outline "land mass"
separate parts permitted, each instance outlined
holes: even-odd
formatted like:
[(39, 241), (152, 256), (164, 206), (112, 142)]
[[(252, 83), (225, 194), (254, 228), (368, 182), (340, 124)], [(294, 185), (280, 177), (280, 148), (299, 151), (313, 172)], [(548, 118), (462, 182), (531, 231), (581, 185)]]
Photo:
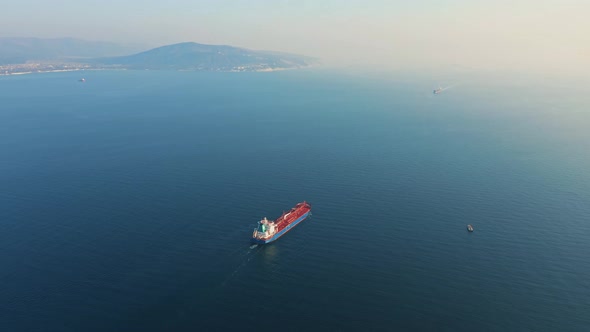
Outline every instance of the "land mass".
[[(47, 42), (37, 39), (25, 39), (11, 38), (8, 43), (8, 38), (2, 38), (0, 42), (0, 49), (0, 75), (21, 74), (35, 72), (86, 70), (113, 69), (120, 69), (206, 71), (223, 71), (227, 72), (244, 71), (267, 71), (302, 68), (316, 64), (317, 60), (310, 57), (285, 53), (266, 51), (257, 51), (225, 45), (210, 45), (188, 42), (163, 46), (141, 52), (128, 55), (121, 55), (125, 48), (113, 43), (99, 43), (87, 42), (69, 39), (51, 40)], [(68, 48), (62, 45), (72, 45)]]
[(29, 62), (42, 62), (46, 61), (59, 62), (73, 61), (82, 58), (89, 58), (126, 55), (139, 52), (145, 50), (149, 46), (143, 45), (137, 45), (119, 44), (110, 42), (96, 41), (90, 41), (71, 38), (53, 38), (49, 39), (37, 38), (0, 38), (0, 65), (21, 64)]

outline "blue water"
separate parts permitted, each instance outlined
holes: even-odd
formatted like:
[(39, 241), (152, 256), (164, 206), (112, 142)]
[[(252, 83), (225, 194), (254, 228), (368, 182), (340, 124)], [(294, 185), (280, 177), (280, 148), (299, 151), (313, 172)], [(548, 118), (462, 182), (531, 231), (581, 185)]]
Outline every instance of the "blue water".
[[(590, 97), (575, 84), (549, 81), (470, 79), (438, 96), (432, 96), (433, 81), (409, 75), (374, 76), (319, 71), (251, 73), (130, 72), (85, 72), (86, 83), (78, 83), (79, 72), (0, 77), (0, 331), (120, 331), (307, 330), (572, 331), (589, 330), (590, 314)], [(272, 245), (249, 249), (249, 237), (259, 217), (274, 218), (304, 199), (313, 205), (313, 215)], [(475, 233), (467, 233), (466, 224), (474, 224)]]

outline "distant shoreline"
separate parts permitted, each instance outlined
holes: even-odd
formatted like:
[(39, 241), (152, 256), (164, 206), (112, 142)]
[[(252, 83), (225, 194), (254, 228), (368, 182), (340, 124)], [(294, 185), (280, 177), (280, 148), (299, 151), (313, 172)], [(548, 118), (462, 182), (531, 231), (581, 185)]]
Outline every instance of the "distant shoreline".
[(20, 72), (16, 72), (5, 74), (7, 73), (0, 73), (0, 76), (16, 76), (32, 74), (58, 73), (61, 72), (74, 72), (97, 71), (116, 71), (129, 70), (125, 68), (87, 68), (85, 69), (67, 69), (45, 70), (28, 71)]
[(248, 70), (241, 70), (237, 69), (227, 70), (204, 70), (182, 69), (155, 69), (147, 68), (143, 69), (127, 68), (100, 68), (68, 69), (37, 70), (10, 72), (1, 72), (0, 77), (9, 76), (16, 76), (32, 74), (54, 73), (65, 72), (101, 71), (166, 71), (189, 72), (211, 72), (228, 73), (251, 72), (273, 72), (293, 70), (306, 69), (314, 67), (315, 66), (304, 66), (306, 67), (288, 68), (268, 68)]
[[(50, 73), (65, 72), (84, 71), (86, 70), (75, 69), (71, 69), (69, 70), (58, 70), (38, 71), (33, 71), (21, 72), (7, 73), (9, 74), (4, 73), (0, 73), (0, 76), (11, 76), (20, 75), (35, 74)], [(88, 69), (91, 70), (100, 70), (98, 69)]]

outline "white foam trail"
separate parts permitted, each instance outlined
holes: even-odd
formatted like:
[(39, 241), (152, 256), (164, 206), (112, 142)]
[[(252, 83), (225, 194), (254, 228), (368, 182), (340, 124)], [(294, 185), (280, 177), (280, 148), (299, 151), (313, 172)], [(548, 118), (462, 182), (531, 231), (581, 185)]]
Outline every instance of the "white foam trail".
[(442, 88), (441, 87), (441, 91), (447, 90), (452, 88), (458, 86), (458, 84), (455, 84), (450, 86)]
[(251, 249), (254, 249), (258, 247), (258, 244), (254, 244), (256, 245), (251, 246), (249, 250), (244, 252), (241, 256), (240, 262), (236, 268), (224, 279), (220, 285), (221, 287), (225, 287), (230, 281), (232, 281), (242, 268), (248, 264), (254, 256), (255, 255), (257, 251), (251, 251)]

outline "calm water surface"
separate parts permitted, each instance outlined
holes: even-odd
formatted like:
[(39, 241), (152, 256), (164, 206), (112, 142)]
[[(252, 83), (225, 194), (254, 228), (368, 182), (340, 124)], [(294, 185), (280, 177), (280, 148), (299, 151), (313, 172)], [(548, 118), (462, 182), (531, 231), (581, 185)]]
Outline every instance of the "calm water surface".
[[(590, 96), (564, 83), (470, 81), (433, 97), (431, 81), (405, 77), (377, 78), (322, 72), (235, 73), (127, 72), (85, 72), (86, 83), (78, 83), (79, 72), (0, 77), (0, 328), (4, 331), (123, 331), (304, 330), (585, 331), (590, 324)], [(250, 250), (248, 239), (259, 217), (273, 218), (303, 199), (313, 204), (313, 216), (274, 244)], [(467, 233), (466, 224), (474, 224), (475, 233)]]

